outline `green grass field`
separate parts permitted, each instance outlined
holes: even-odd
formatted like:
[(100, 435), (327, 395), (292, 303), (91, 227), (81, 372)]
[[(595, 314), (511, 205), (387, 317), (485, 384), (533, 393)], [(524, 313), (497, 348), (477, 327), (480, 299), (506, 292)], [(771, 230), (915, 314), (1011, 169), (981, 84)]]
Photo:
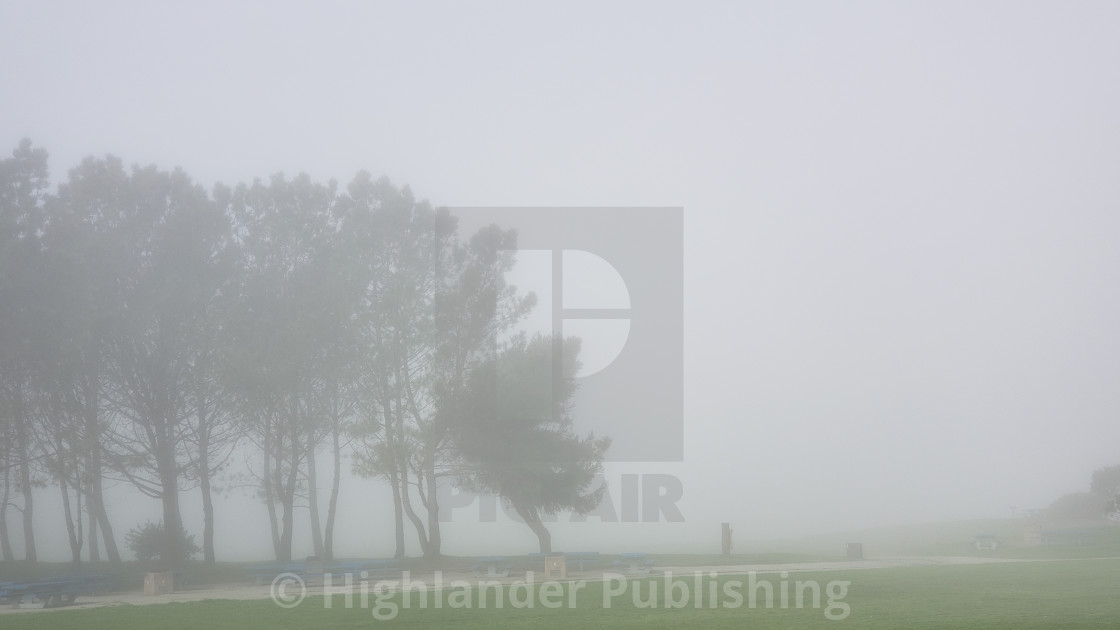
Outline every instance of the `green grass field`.
[[(495, 609), (496, 592), (489, 588), (486, 608), (479, 607), (477, 592), (451, 588), (444, 591), (443, 608), (404, 606), (399, 593), (386, 600), (381, 611), (387, 617), (395, 604), (398, 614), (391, 620), (377, 621), (372, 613), (376, 598), (371, 593), (370, 608), (345, 608), (342, 596), (336, 594), (327, 610), (322, 597), (309, 597), (295, 608), (282, 609), (270, 601), (222, 601), (33, 612), (0, 616), (2, 630), (195, 629), (274, 630), (284, 628), (367, 628), (373, 625), (402, 628), (702, 628), (709, 630), (721, 628), (1098, 628), (1120, 627), (1120, 559), (1023, 562), (976, 565), (941, 565), (903, 568), (791, 573), (784, 579), (790, 592), (788, 608), (780, 609), (781, 574), (758, 574), (757, 581), (767, 580), (774, 590), (774, 608), (764, 607), (765, 588), (757, 587), (758, 598), (753, 609), (747, 600), (748, 576), (723, 576), (716, 583), (716, 609), (708, 608), (713, 582), (705, 576), (702, 609), (694, 608), (695, 598), (682, 599), (680, 585), (696, 586), (691, 575), (678, 581), (677, 601), (687, 603), (685, 609), (668, 608), (663, 578), (639, 579), (626, 584), (589, 583), (575, 594), (576, 607), (568, 608), (570, 589), (550, 599), (562, 603), (557, 609), (542, 608), (539, 592), (534, 593), (533, 608), (511, 608), (508, 588), (501, 593), (506, 607)], [(812, 588), (806, 588), (801, 608), (795, 605), (796, 582), (816, 581), (821, 589), (821, 601), (814, 607)], [(849, 582), (845, 593), (833, 589), (832, 616), (840, 616), (847, 605), (849, 613), (843, 620), (827, 620), (829, 582), (839, 589), (839, 582)], [(636, 588), (644, 602), (655, 582), (659, 591), (653, 608), (636, 608), (633, 598)], [(737, 608), (727, 593), (727, 582), (738, 580), (744, 601)], [(468, 597), (472, 607), (451, 609), (452, 602), (460, 604)], [(604, 604), (604, 587), (618, 592)]]

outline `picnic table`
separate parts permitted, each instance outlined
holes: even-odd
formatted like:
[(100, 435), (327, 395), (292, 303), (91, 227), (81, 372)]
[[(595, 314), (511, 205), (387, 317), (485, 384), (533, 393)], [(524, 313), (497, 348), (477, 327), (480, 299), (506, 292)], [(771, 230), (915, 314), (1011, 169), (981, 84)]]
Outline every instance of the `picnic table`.
[(994, 550), (999, 547), (999, 543), (995, 534), (985, 533), (977, 534), (977, 535), (973, 544), (977, 550)]
[(577, 564), (580, 571), (585, 570), (585, 565), (594, 565), (599, 562), (600, 554), (597, 552), (565, 552), (564, 554), (568, 561)]
[(620, 569), (621, 573), (633, 575), (644, 575), (649, 574), (654, 563), (653, 559), (643, 552), (636, 552), (632, 553), (623, 553), (619, 554), (620, 560), (614, 562), (614, 566)]
[(490, 556), (478, 558), (478, 563), (471, 568), (476, 576), (481, 577), (493, 578), (508, 577), (513, 565), (503, 556)]
[(52, 578), (37, 581), (0, 583), (0, 602), (7, 603), (20, 608), (46, 608), (73, 604), (79, 595), (93, 592), (105, 577), (100, 575), (90, 575), (86, 576), (71, 576)]

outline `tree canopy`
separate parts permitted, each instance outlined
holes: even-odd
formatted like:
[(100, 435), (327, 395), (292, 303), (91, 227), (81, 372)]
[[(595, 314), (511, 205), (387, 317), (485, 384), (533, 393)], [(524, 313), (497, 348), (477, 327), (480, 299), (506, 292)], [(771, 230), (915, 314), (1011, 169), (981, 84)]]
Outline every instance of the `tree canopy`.
[(579, 339), (539, 336), (529, 339), (521, 335), (472, 375), (456, 425), (456, 438), (465, 471), (460, 483), (477, 491), (497, 494), (509, 503), (539, 538), (541, 554), (551, 552), (551, 537), (542, 520), (542, 514), (570, 510), (580, 514), (588, 513), (600, 504), (605, 487), (589, 489), (602, 470), (602, 462), (611, 439), (577, 435), (573, 429), (572, 406), (580, 345)]

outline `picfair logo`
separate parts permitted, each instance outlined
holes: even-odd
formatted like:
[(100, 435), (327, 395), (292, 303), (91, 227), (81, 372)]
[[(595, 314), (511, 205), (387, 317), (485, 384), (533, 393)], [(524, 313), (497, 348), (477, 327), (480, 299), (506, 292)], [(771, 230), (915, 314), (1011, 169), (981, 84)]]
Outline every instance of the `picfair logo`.
[(536, 293), (539, 305), (523, 324), (528, 331), (581, 338), (579, 381), (572, 414), (578, 430), (612, 437), (607, 460), (625, 462), (670, 462), (683, 460), (683, 208), (573, 208), (569, 207), (525, 208), (452, 208), (466, 231), (493, 224), (517, 230), (516, 268), (509, 274), (510, 283)]

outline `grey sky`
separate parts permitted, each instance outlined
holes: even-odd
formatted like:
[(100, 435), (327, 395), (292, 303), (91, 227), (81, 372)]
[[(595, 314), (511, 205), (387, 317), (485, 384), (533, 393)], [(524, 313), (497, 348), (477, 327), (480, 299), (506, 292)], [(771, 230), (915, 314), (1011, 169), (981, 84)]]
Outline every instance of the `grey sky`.
[[(49, 151), (56, 182), (85, 155), (112, 153), (131, 163), (179, 166), (206, 185), (301, 171), (346, 182), (359, 168), (388, 176), (438, 205), (682, 205), (685, 215), (685, 463), (612, 467), (612, 471), (677, 473), (685, 480), (687, 525), (560, 528), (557, 538), (618, 547), (630, 537), (718, 536), (709, 524), (732, 520), (741, 539), (881, 524), (1008, 515), (1010, 506), (1041, 507), (1064, 492), (1086, 489), (1092, 469), (1120, 461), (1120, 46), (1120, 4), (1112, 2), (554, 3), (2, 2), (0, 6), (0, 149), (9, 150), (25, 135)], [(345, 490), (367, 516), (391, 507), (375, 481), (355, 480)], [(361, 551), (358, 539), (383, 517), (343, 515), (338, 536), (344, 548)], [(463, 525), (446, 533), (449, 554), (491, 535)], [(238, 539), (221, 531), (242, 498), (219, 505), (219, 555), (233, 553)], [(263, 508), (247, 510), (266, 527)]]

